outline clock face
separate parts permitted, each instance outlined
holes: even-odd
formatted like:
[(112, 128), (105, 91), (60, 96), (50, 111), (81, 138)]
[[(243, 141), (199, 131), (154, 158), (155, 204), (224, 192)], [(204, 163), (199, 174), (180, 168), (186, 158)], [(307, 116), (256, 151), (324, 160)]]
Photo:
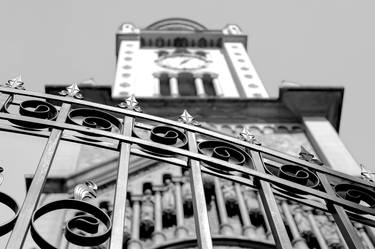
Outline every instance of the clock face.
[(192, 54), (174, 54), (170, 55), (167, 55), (162, 57), (157, 60), (156, 61), (157, 64), (163, 67), (171, 69), (180, 70), (187, 70), (185, 71), (192, 70), (201, 69), (206, 67), (208, 62), (204, 57), (198, 55)]

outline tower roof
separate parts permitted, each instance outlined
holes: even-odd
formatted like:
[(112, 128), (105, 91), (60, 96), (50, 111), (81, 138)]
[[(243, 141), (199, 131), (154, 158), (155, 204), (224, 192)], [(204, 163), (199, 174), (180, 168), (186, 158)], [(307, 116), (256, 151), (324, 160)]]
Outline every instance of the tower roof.
[(183, 18), (166, 18), (168, 19), (163, 19), (159, 21), (155, 22), (150, 25), (146, 27), (146, 30), (176, 30), (195, 31), (204, 31), (208, 29), (203, 25), (195, 21), (189, 19)]

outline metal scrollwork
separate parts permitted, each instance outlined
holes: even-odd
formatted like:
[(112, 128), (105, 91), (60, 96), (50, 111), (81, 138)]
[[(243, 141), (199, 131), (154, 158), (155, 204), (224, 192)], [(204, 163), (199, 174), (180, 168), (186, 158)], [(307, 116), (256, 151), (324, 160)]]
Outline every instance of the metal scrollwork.
[[(112, 225), (109, 216), (102, 210), (86, 202), (78, 200), (67, 199), (52, 202), (45, 205), (35, 211), (32, 217), (30, 230), (33, 239), (40, 248), (47, 249), (55, 249), (57, 248), (44, 239), (38, 232), (36, 228), (36, 221), (41, 217), (53, 211), (65, 209), (71, 209), (78, 210), (84, 213), (84, 215), (75, 216), (66, 223), (65, 232), (65, 237), (69, 242), (79, 246), (98, 246), (106, 241), (110, 236)], [(102, 223), (106, 229), (99, 229)]]
[(4, 193), (0, 192), (0, 203), (6, 206), (11, 209), (14, 213), (14, 216), (9, 220), (3, 223), (0, 223), (0, 236), (2, 236), (6, 234), (12, 230), (14, 226), (18, 216), (19, 211), (19, 207), (16, 201), (11, 197)]
[[(316, 188), (320, 185), (320, 181), (318, 177), (315, 173), (304, 167), (297, 165), (292, 165), (286, 164), (288, 165), (282, 165), (282, 166), (278, 168), (276, 167), (272, 167), (268, 165), (265, 166), (266, 171), (270, 174), (280, 177), (280, 178), (312, 188)], [(291, 189), (280, 185), (281, 189), (282, 188), (286, 190), (291, 191), (297, 194), (302, 194), (304, 193), (295, 189)], [(278, 186), (280, 186), (278, 184), (274, 184)]]
[[(114, 132), (119, 132), (122, 126), (121, 122), (114, 116), (108, 113), (94, 109), (88, 108), (79, 108), (70, 111), (67, 120), (70, 123), (77, 125), (93, 128), (105, 131)], [(90, 134), (91, 136), (94, 134)]]
[[(169, 145), (178, 148), (185, 148), (187, 145), (187, 137), (183, 132), (176, 128), (168, 126), (156, 126), (149, 131), (145, 133), (141, 133), (135, 129), (133, 131), (134, 136), (139, 138), (146, 139), (149, 135), (149, 139), (154, 142), (166, 145)], [(158, 148), (154, 148), (146, 145), (138, 145), (149, 152), (159, 155), (166, 156), (172, 156), (173, 154), (172, 152), (162, 149)]]
[[(222, 141), (210, 140), (206, 140), (208, 141), (203, 141), (198, 144), (198, 151), (202, 154), (216, 158), (233, 164), (240, 165), (248, 165), (251, 161), (251, 156), (242, 149), (232, 144)], [(232, 170), (231, 168), (220, 165), (210, 162), (206, 162), (207, 165), (211, 166), (214, 170), (225, 171), (227, 172)]]
[[(47, 102), (39, 100), (27, 100), (20, 103), (18, 111), (20, 115), (30, 117), (49, 120), (55, 120), (58, 114), (58, 112), (55, 106)], [(34, 129), (39, 129), (46, 128), (49, 126), (39, 123), (33, 123), (24, 121), (16, 120), (9, 121), (15, 124), (24, 127)], [(9, 109), (9, 101), (4, 107), (4, 111), (7, 113), (11, 113)]]
[(359, 204), (363, 205), (364, 204), (372, 208), (375, 208), (375, 191), (372, 189), (367, 188), (360, 186), (352, 184), (342, 183), (344, 184), (337, 184), (334, 188), (337, 195), (342, 198), (349, 201)]
[[(0, 223), (0, 236), (4, 235), (11, 231), (13, 228), (15, 224), (17, 217), (18, 217), (19, 207), (16, 201), (11, 197), (1, 192), (0, 193), (0, 203), (6, 206), (11, 209), (14, 213), (15, 215), (8, 221), (4, 223)], [(1, 185), (4, 179), (4, 177), (2, 173), (4, 170), (1, 166), (0, 168), (0, 185)]]

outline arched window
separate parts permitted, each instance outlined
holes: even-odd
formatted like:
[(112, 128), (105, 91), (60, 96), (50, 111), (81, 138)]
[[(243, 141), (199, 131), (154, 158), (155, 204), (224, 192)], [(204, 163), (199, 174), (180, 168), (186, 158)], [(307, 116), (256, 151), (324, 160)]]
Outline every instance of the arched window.
[(204, 73), (202, 77), (203, 85), (206, 96), (216, 96), (215, 87), (214, 89), (213, 81), (213, 77), (208, 73)]
[(155, 43), (156, 47), (164, 47), (165, 42), (163, 38), (159, 37), (157, 39), (156, 37)]
[(174, 46), (177, 47), (186, 47), (188, 46), (188, 42), (186, 38), (175, 38), (174, 42)]
[(178, 74), (178, 87), (179, 95), (182, 96), (196, 96), (197, 94), (195, 84), (194, 74), (187, 72), (183, 72)]
[(170, 82), (170, 78), (168, 74), (169, 73), (161, 73), (159, 77), (160, 91), (160, 95), (163, 96), (171, 96)]
[(222, 40), (220, 37), (216, 42), (216, 46), (219, 48), (222, 47)]
[(207, 40), (204, 38), (200, 38), (198, 41), (198, 47), (203, 47), (201, 48), (207, 47)]
[(141, 42), (141, 47), (144, 47), (146, 44), (146, 42), (144, 38), (141, 38), (140, 44)]

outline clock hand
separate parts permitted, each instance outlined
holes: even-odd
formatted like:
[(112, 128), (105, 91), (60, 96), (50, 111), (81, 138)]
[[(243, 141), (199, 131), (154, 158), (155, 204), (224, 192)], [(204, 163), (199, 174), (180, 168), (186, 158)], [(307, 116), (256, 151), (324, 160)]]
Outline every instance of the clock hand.
[(182, 65), (186, 63), (192, 59), (189, 58), (187, 59), (186, 59), (180, 62), (180, 65)]

